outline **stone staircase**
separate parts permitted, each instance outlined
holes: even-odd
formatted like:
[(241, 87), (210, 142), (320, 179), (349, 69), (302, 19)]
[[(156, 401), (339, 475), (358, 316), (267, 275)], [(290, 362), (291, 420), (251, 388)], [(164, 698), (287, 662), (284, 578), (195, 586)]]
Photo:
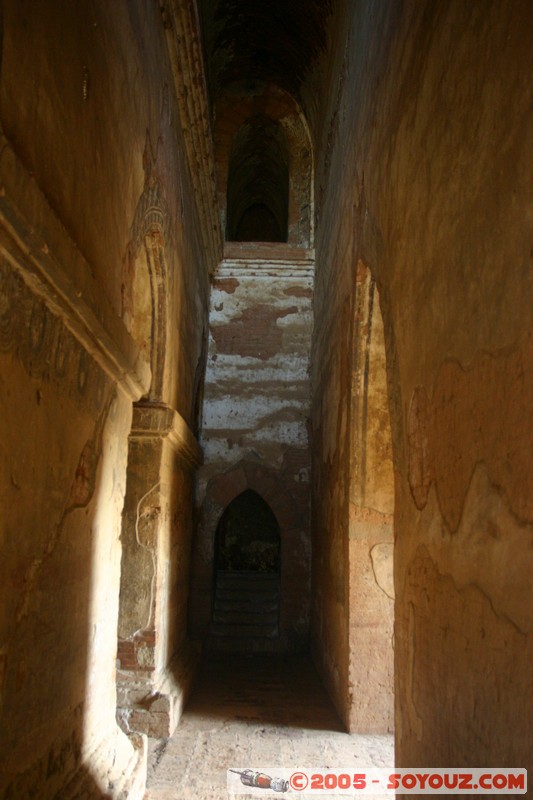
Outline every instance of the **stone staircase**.
[(213, 612), (209, 640), (209, 649), (219, 651), (249, 651), (254, 652), (275, 649), (275, 641), (279, 635), (279, 574), (269, 573), (218, 570), (216, 578)]

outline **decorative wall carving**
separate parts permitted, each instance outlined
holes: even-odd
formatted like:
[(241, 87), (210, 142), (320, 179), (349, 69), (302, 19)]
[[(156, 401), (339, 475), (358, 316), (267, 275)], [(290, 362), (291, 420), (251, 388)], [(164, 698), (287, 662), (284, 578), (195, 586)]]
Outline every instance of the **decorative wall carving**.
[[(149, 179), (138, 203), (132, 228), (130, 251), (130, 257), (135, 263), (131, 271), (142, 268), (142, 262), (146, 265), (150, 287), (152, 316), (148, 343), (138, 342), (140, 348), (145, 344), (149, 346), (152, 377), (149, 393), (150, 399), (162, 399), (164, 392), (165, 366), (165, 356), (167, 349), (168, 326), (169, 320), (168, 305), (171, 292), (170, 288), (171, 278), (166, 255), (167, 249), (172, 247), (171, 228), (168, 207), (159, 181)], [(129, 298), (130, 313), (133, 317), (138, 313), (139, 299), (134, 296)], [(141, 248), (143, 252), (143, 258), (139, 257)]]
[(197, 208), (202, 221), (201, 230), (213, 269), (220, 259), (222, 247), (221, 229), (216, 211), (215, 169), (211, 135), (207, 89), (203, 63), (202, 45), (196, 3), (184, 3), (177, 0), (164, 0), (160, 5), (167, 37), (167, 41), (181, 121), (181, 127), (191, 173), (194, 177), (193, 186)]
[[(81, 255), (34, 180), (19, 161), (5, 139), (1, 153), (2, 164), (2, 191), (0, 195), (0, 255), (3, 259), (0, 335), (6, 345), (13, 338), (9, 332), (22, 326), (32, 331), (25, 344), (16, 337), (12, 340), (31, 374), (49, 374), (49, 359), (42, 354), (50, 352), (52, 334), (56, 332), (56, 323), (66, 329), (56, 361), (60, 371), (68, 368), (71, 346), (78, 353), (80, 347), (91, 360), (133, 400), (137, 399), (145, 392), (149, 382), (149, 369), (115, 311), (104, 297), (97, 300), (98, 290), (89, 265)], [(82, 393), (87, 391), (89, 376), (82, 365), (79, 386)], [(29, 209), (39, 220), (38, 228), (30, 224), (25, 216)], [(42, 237), (41, 230), (47, 230), (53, 244), (49, 244)], [(22, 197), (20, 206), (11, 201), (11, 197)], [(24, 346), (34, 353), (30, 357)]]

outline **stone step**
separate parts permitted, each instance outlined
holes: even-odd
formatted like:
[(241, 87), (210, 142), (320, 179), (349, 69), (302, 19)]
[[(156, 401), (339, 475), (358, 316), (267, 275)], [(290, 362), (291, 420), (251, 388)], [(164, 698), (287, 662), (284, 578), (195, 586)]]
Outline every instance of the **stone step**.
[(213, 622), (210, 630), (211, 636), (218, 637), (237, 637), (242, 638), (259, 637), (274, 638), (278, 636), (278, 627), (277, 620), (275, 624), (269, 623), (257, 624), (259, 623), (250, 624), (242, 623), (226, 623), (222, 624)]
[(267, 613), (278, 609), (279, 603), (278, 594), (273, 596), (265, 597), (250, 596), (245, 598), (241, 596), (235, 596), (227, 597), (218, 592), (215, 597), (214, 609), (248, 613)]
[(279, 585), (279, 575), (276, 573), (269, 573), (222, 571), (218, 570), (216, 578), (216, 584), (222, 587), (236, 587), (234, 586), (263, 588), (267, 589)]
[(206, 651), (216, 653), (240, 653), (244, 654), (259, 653), (274, 653), (278, 651), (280, 640), (278, 636), (274, 637), (258, 637), (210, 636), (206, 642)]
[(229, 589), (216, 586), (215, 597), (223, 602), (232, 603), (240, 603), (245, 604), (267, 602), (277, 602), (279, 596), (279, 592), (277, 588), (271, 591), (262, 591), (250, 589), (246, 590), (240, 589)]
[(279, 597), (279, 576), (276, 574), (249, 572), (217, 571), (215, 593), (210, 636), (219, 641), (225, 638), (235, 640), (271, 639), (278, 637)]
[(249, 611), (251, 612), (235, 611), (219, 608), (214, 610), (212, 619), (213, 623), (228, 624), (272, 624), (277, 625), (278, 617), (278, 609), (276, 608), (269, 612), (261, 612)]

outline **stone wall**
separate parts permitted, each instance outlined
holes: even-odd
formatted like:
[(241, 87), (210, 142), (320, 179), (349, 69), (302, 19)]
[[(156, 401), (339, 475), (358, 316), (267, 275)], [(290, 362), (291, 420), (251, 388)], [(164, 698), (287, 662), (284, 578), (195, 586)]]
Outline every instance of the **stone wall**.
[[(278, 63), (291, 71), (276, 89), (261, 69), (255, 89), (244, 89), (231, 69), (208, 104), (194, 4), (134, 0), (34, 3), (3, 0), (0, 93), (0, 457), (2, 524), (0, 651), (0, 794), (6, 797), (142, 797), (146, 732), (166, 737), (177, 722), (191, 678), (196, 652), (186, 638), (187, 599), (193, 583), (190, 619), (195, 636), (203, 638), (209, 627), (215, 529), (227, 504), (246, 488), (259, 492), (276, 514), (284, 546), (280, 649), (304, 649), (310, 628), (315, 659), (339, 712), (352, 731), (391, 728), (391, 609), (395, 594), (395, 709), (398, 766), (524, 766), (532, 769), (530, 739), (533, 726), (532, 475), (531, 96), (533, 10), (530, 1), (396, 0), (313, 5), (327, 10), (308, 47), (291, 49)], [(241, 125), (257, 112), (282, 124), (291, 154), (287, 245), (221, 248), (229, 147)], [(193, 549), (191, 511), (206, 358), (208, 365), (204, 410), (205, 463), (197, 487), (198, 535)], [(213, 289), (207, 354), (209, 275), (220, 262)], [(311, 610), (309, 506), (313, 498)], [(118, 655), (120, 727), (115, 723)], [(310, 385), (308, 375), (312, 308), (314, 313)], [(209, 107), (218, 125), (212, 149)], [(389, 577), (394, 538), (394, 591)], [(248, 62), (232, 50), (235, 66)]]
[[(2, 10), (0, 258), (0, 356), (2, 552), (0, 659), (1, 724), (0, 793), (5, 798), (48, 797), (143, 797), (146, 741), (134, 732), (128, 737), (116, 726), (116, 665), (124, 494), (132, 480), (128, 447), (133, 401), (164, 406), (162, 423), (153, 437), (165, 441), (163, 455), (145, 468), (161, 482), (161, 525), (157, 532), (156, 632), (161, 631), (156, 665), (168, 664), (184, 640), (191, 524), (192, 468), (200, 456), (193, 432), (194, 402), (216, 233), (195, 187), (203, 179), (191, 157), (191, 144), (181, 129), (192, 130), (183, 101), (187, 72), (177, 81), (171, 37), (188, 19), (163, 18), (157, 5), (141, 2), (24, 4), (5, 1)], [(152, 322), (159, 337), (152, 343)], [(148, 422), (140, 434), (150, 434)]]
[(308, 641), (310, 560), (309, 515), (310, 460), (308, 430), (310, 404), (308, 368), (312, 319), (313, 252), (280, 244), (265, 245), (226, 243), (224, 259), (216, 272), (211, 297), (209, 347), (205, 389), (202, 436), (205, 463), (199, 472), (197, 502), (200, 512), (194, 559), (192, 621), (196, 635), (208, 632), (211, 613), (215, 531), (225, 507), (245, 489), (254, 489), (270, 505), (280, 527), (281, 545), (281, 602), (280, 637), (270, 645), (276, 650), (300, 650)]
[(317, 148), (315, 331), (313, 351), (315, 478), (319, 493), (314, 522), (315, 561), (314, 648), (322, 673), (344, 719), (349, 722), (347, 630), (349, 626), (345, 558), (349, 526), (347, 429), (352, 399), (348, 390), (352, 363), (350, 333), (359, 259), (370, 269), (379, 292), (384, 323), (394, 464), (396, 736), (398, 765), (531, 765), (533, 608), (530, 593), (532, 521), (527, 483), (531, 475), (531, 225), (528, 196), (533, 130), (530, 101), (532, 7), (528, 2), (468, 4), (460, 2), (354, 3), (337, 11), (329, 33), (329, 56), (306, 84), (307, 108)]

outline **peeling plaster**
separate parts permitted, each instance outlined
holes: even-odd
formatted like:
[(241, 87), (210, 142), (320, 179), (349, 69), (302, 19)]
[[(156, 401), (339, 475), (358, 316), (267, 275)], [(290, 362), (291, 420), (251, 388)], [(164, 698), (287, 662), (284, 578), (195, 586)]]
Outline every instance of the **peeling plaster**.
[(456, 531), (460, 523), (469, 486), (477, 464), (485, 462), (492, 482), (502, 488), (515, 515), (525, 522), (533, 522), (533, 498), (529, 484), (528, 460), (533, 447), (533, 411), (529, 399), (533, 393), (532, 373), (523, 366), (533, 361), (533, 333), (522, 344), (498, 353), (478, 353), (468, 368), (455, 361), (447, 361), (441, 366), (430, 398), (424, 387), (414, 389), (408, 416), (409, 464), (409, 481), (414, 500), (419, 510), (425, 506), (431, 485), (435, 484), (442, 515), (450, 531)]
[(434, 487), (431, 489), (425, 509), (421, 512), (417, 526), (426, 532), (422, 540), (428, 552), (442, 574), (449, 575), (459, 590), (473, 584), (486, 595), (497, 614), (505, 617), (523, 633), (533, 632), (533, 598), (531, 594), (530, 577), (533, 572), (533, 525), (519, 520), (511, 511), (505, 495), (491, 483), (486, 465), (480, 463), (475, 469), (465, 499), (462, 516), (456, 531), (452, 534), (441, 516)]

